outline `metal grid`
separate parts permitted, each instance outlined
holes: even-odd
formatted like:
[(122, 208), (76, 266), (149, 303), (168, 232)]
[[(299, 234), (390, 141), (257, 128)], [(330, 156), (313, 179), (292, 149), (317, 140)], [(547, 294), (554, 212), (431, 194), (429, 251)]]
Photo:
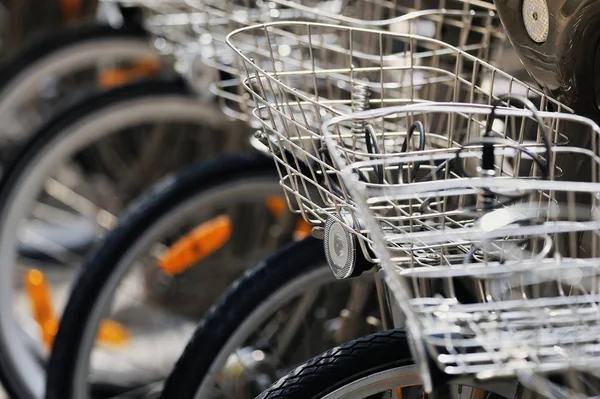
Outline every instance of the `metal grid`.
[[(600, 191), (600, 158), (598, 154), (600, 127), (588, 119), (565, 113), (539, 112), (534, 108), (477, 106), (473, 104), (448, 104), (436, 103), (391, 107), (333, 118), (325, 123), (322, 130), (337, 173), (333, 178), (347, 193), (332, 216), (343, 222), (340, 212), (351, 212), (359, 229), (353, 230), (367, 242), (385, 270), (388, 283), (405, 314), (425, 381), (430, 383), (425, 353), (429, 353), (445, 374), (473, 374), (480, 378), (516, 376), (533, 388), (547, 392), (549, 380), (543, 375), (570, 370), (595, 372), (600, 364), (600, 233), (600, 214), (597, 207)], [(355, 123), (366, 124), (379, 143), (379, 151), (358, 151), (348, 141)], [(589, 138), (586, 146), (572, 146), (567, 139), (581, 134)], [(421, 123), (420, 127), (409, 138), (412, 125)], [(565, 397), (574, 397), (574, 392), (565, 391)]]
[[(537, 97), (536, 105), (542, 109), (564, 110), (563, 106), (543, 94), (462, 50), (440, 41), (419, 36), (315, 23), (281, 22), (245, 28), (230, 34), (228, 41), (244, 62), (247, 75), (245, 85), (256, 101), (255, 115), (261, 123), (262, 130), (275, 159), (290, 206), (294, 210), (301, 213), (308, 222), (317, 226), (323, 225), (328, 217), (338, 207), (337, 198), (330, 195), (335, 189), (324, 176), (337, 173), (324, 157), (322, 136), (319, 129), (322, 122), (333, 116), (392, 105), (436, 101), (466, 102), (489, 105), (500, 94), (515, 93)], [(270, 45), (259, 50), (245, 44), (243, 38), (248, 35), (263, 37)], [(288, 55), (293, 48), (298, 54), (292, 58)]]
[[(197, 86), (203, 91), (208, 90), (219, 99), (224, 113), (234, 118), (249, 121), (249, 97), (240, 82), (241, 65), (237, 61), (234, 54), (225, 43), (226, 35), (236, 29), (260, 23), (287, 20), (315, 21), (352, 26), (367, 27), (396, 32), (418, 34), (463, 46), (481, 59), (488, 60), (502, 57), (501, 50), (506, 38), (491, 1), (473, 0), (444, 0), (440, 1), (406, 0), (383, 1), (379, 0), (332, 0), (328, 1), (306, 0), (285, 0), (263, 1), (248, 0), (226, 1), (204, 0), (125, 0), (122, 5), (142, 7), (146, 11), (145, 26), (154, 36), (154, 44), (162, 52), (176, 55), (179, 70), (200, 81)], [(263, 35), (241, 37), (241, 32), (237, 39), (257, 49), (266, 48)], [(202, 69), (203, 76), (195, 73)], [(208, 75), (205, 70), (213, 70)], [(408, 12), (417, 12), (409, 16)]]

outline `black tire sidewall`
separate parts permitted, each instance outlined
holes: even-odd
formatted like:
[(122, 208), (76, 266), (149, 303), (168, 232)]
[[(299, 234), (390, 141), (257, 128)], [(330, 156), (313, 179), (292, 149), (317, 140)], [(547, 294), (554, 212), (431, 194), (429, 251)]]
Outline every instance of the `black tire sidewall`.
[(214, 160), (191, 166), (175, 176), (167, 179), (131, 205), (120, 219), (117, 227), (109, 233), (88, 255), (74, 286), (64, 311), (48, 364), (47, 399), (64, 399), (73, 398), (72, 391), (74, 372), (78, 356), (82, 349), (79, 345), (90, 320), (90, 316), (105, 284), (109, 281), (120, 261), (134, 244), (153, 224), (158, 222), (172, 209), (192, 197), (196, 197), (204, 191), (213, 190), (225, 185), (229, 186), (236, 181), (241, 181), (254, 177), (271, 177), (276, 182), (276, 172), (269, 157), (256, 153), (247, 153), (222, 156)]
[[(14, 190), (18, 188), (30, 165), (39, 153), (43, 153), (48, 146), (61, 137), (62, 133), (67, 129), (93, 114), (102, 111), (105, 107), (112, 106), (120, 102), (126, 102), (141, 98), (156, 96), (174, 95), (192, 99), (192, 93), (181, 80), (157, 80), (137, 83), (91, 96), (85, 101), (77, 102), (73, 107), (67, 107), (38, 129), (34, 134), (10, 159), (0, 180), (0, 218), (5, 216), (12, 205), (11, 198)], [(33, 399), (33, 394), (24, 381), (14, 377), (13, 366), (7, 361), (6, 357), (0, 356), (0, 380), (10, 396), (22, 399)], [(8, 342), (0, 341), (0, 354), (2, 350), (2, 343), (9, 344)]]
[(295, 280), (327, 264), (321, 241), (312, 236), (296, 243), (291, 243), (282, 248), (250, 270), (240, 279), (234, 283), (231, 287), (209, 311), (199, 325), (167, 380), (161, 398), (190, 399), (194, 398), (216, 358), (220, 355), (224, 347), (244, 322), (258, 307), (281, 289)]

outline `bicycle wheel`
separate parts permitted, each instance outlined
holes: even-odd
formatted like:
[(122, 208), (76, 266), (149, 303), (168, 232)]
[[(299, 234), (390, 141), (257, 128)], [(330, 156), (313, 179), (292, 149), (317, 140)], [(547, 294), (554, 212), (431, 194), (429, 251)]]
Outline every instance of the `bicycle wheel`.
[[(158, 55), (155, 49), (149, 45), (149, 37), (141, 27), (131, 24), (118, 28), (96, 24), (97, 25), (72, 27), (33, 42), (0, 65), (0, 119), (4, 125), (0, 137), (4, 145), (23, 140), (27, 134), (35, 130), (49, 114), (53, 110), (76, 92), (98, 89), (94, 73), (86, 86), (81, 74), (94, 70), (103, 63), (130, 61), (137, 59), (157, 59)], [(61, 80), (79, 80), (72, 91), (60, 93), (57, 86)], [(42, 108), (36, 107), (34, 112), (31, 104), (40, 98), (45, 99)]]
[[(282, 196), (279, 182), (270, 158), (255, 152), (224, 156), (190, 168), (169, 179), (132, 206), (115, 229), (111, 231), (87, 259), (75, 284), (62, 318), (49, 361), (47, 398), (88, 398), (92, 385), (95, 393), (121, 395), (135, 389), (138, 394), (162, 372), (166, 374), (174, 363), (197, 322), (207, 308), (190, 310), (189, 306), (202, 300), (209, 306), (231, 281), (250, 266), (249, 262), (256, 262), (281, 244), (290, 240), (292, 230), (286, 228), (287, 220), (272, 214), (267, 203), (273, 197)], [(186, 269), (184, 278), (191, 281), (189, 288), (196, 296), (182, 294), (182, 279), (174, 282), (175, 286), (166, 300), (160, 295), (157, 299), (147, 287), (157, 281), (164, 286), (164, 280), (171, 281), (158, 266), (157, 246), (167, 247), (198, 225), (214, 220), (215, 216), (230, 218), (231, 234), (226, 243), (208, 257)], [(95, 345), (102, 317), (116, 320), (132, 332), (128, 344), (110, 348)], [(145, 315), (143, 325), (129, 315)], [(210, 235), (205, 235), (204, 241), (211, 240)], [(158, 272), (163, 281), (154, 277)], [(127, 362), (127, 368), (118, 368)], [(156, 324), (146, 322), (155, 319)], [(146, 359), (149, 353), (153, 360)]]
[[(0, 371), (0, 375), (12, 396), (21, 398), (42, 397), (45, 383), (45, 371), (36, 359), (46, 357), (37, 336), (38, 327), (27, 314), (29, 307), (15, 287), (20, 281), (19, 274), (18, 239), (22, 222), (27, 221), (37, 208), (41, 194), (49, 191), (63, 199), (57, 212), (64, 216), (64, 205), (68, 204), (80, 214), (85, 215), (93, 224), (95, 233), (101, 233), (100, 225), (109, 230), (116, 218), (106, 203), (95, 204), (77, 190), (95, 177), (86, 175), (86, 179), (79, 179), (76, 187), (65, 187), (60, 184), (61, 169), (85, 149), (118, 134), (128, 134), (139, 133), (141, 143), (147, 127), (172, 123), (195, 129), (186, 131), (198, 137), (197, 145), (206, 143), (205, 156), (214, 154), (218, 149), (213, 136), (223, 137), (233, 126), (222, 120), (214, 109), (207, 107), (195, 98), (182, 81), (149, 81), (126, 86), (100, 94), (65, 111), (42, 126), (30, 141), (16, 153), (0, 183), (0, 276)], [(67, 264), (79, 264), (82, 255), (68, 253)], [(127, 173), (129, 169), (126, 163), (121, 172), (121, 181), (128, 182)], [(121, 205), (117, 204), (112, 211), (118, 211)], [(15, 313), (16, 305), (20, 305), (20, 311)], [(178, 162), (180, 157), (168, 157)], [(200, 133), (209, 129), (210, 135)], [(31, 327), (24, 335), (23, 328)], [(244, 141), (242, 135), (236, 140)], [(15, 316), (24, 316), (18, 321)], [(112, 189), (102, 191), (110, 193)], [(43, 190), (49, 187), (53, 190)]]
[(280, 250), (250, 271), (230, 289), (203, 319), (166, 382), (161, 398), (253, 398), (277, 378), (326, 348), (380, 329), (374, 284), (368, 275), (349, 281), (335, 280), (325, 261), (322, 241), (311, 237)]
[[(25, 48), (3, 63), (0, 67), (0, 119), (4, 125), (0, 137), (0, 161), (5, 162), (20, 144), (60, 107), (82, 93), (89, 94), (101, 90), (97, 83), (97, 70), (100, 65), (129, 63), (138, 59), (158, 61), (158, 55), (155, 49), (150, 46), (148, 34), (138, 25), (128, 24), (116, 29), (107, 25), (96, 25), (71, 27), (29, 43)], [(32, 259), (47, 261), (40, 244), (36, 243), (22, 242), (22, 254)], [(60, 243), (72, 250), (79, 250), (80, 243), (76, 234), (68, 234)], [(43, 229), (35, 229), (38, 234), (49, 235), (56, 234), (56, 231), (47, 232)]]
[[(17, 147), (25, 141), (55, 111), (83, 93), (88, 94), (102, 90), (97, 81), (99, 67), (103, 65), (125, 65), (137, 60), (159, 64), (157, 51), (149, 45), (149, 35), (138, 25), (129, 23), (117, 29), (103, 24), (71, 27), (31, 42), (23, 49), (4, 62), (0, 67), (0, 118), (3, 127), (0, 136), (0, 162), (6, 162)], [(34, 227), (35, 234), (41, 234), (45, 236), (62, 235), (61, 245), (76, 251), (90, 242), (75, 233), (65, 232)], [(22, 242), (21, 254), (32, 259), (46, 261), (51, 260), (43, 254), (43, 245), (38, 242)], [(130, 74), (130, 79), (138, 79), (143, 77)]]
[[(416, 367), (412, 361), (406, 334), (401, 330), (390, 330), (364, 337), (332, 349), (313, 359), (284, 377), (257, 397), (257, 399), (326, 399), (391, 398), (422, 398), (424, 394), (420, 386), (421, 382)], [(516, 383), (502, 382), (486, 384), (472, 382), (465, 379), (455, 381), (449, 388), (449, 397), (462, 398), (513, 398), (515, 393)]]

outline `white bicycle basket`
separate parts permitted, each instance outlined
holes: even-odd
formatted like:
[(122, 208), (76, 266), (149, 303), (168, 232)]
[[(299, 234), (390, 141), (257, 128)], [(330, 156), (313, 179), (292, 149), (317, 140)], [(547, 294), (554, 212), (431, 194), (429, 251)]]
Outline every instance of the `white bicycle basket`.
[[(417, 104), (385, 108), (336, 117), (324, 122), (322, 130), (335, 172), (331, 177), (345, 194), (332, 215), (351, 234), (358, 236), (386, 272), (386, 280), (405, 315), (425, 385), (431, 389), (429, 358), (448, 375), (472, 375), (482, 379), (516, 376), (528, 386), (552, 397), (577, 397), (574, 392), (559, 387), (547, 376), (571, 370), (594, 373), (600, 364), (598, 353), (600, 334), (600, 215), (597, 205), (600, 195), (599, 127), (590, 120), (570, 114), (540, 111), (513, 96), (509, 100), (513, 107), (469, 104)], [(356, 137), (357, 141), (377, 140), (379, 150), (359, 151), (348, 139), (356, 122), (367, 125), (371, 137)], [(576, 146), (568, 141), (577, 136), (588, 136), (587, 145)]]

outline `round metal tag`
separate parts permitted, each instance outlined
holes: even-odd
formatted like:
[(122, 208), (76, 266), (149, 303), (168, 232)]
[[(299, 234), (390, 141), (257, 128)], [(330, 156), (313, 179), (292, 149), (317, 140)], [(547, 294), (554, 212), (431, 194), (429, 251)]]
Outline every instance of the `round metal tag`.
[(543, 43), (547, 40), (549, 32), (549, 12), (546, 0), (523, 0), (522, 13), (526, 31), (532, 40), (537, 43)]

